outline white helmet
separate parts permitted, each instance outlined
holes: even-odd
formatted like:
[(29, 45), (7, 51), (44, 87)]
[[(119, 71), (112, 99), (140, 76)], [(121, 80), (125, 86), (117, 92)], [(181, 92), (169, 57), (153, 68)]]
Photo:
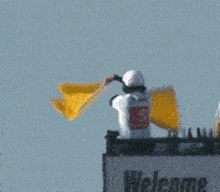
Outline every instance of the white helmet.
[(145, 82), (144, 84), (144, 79), (142, 73), (139, 71), (131, 70), (127, 72), (126, 72), (123, 77), (122, 79), (125, 85), (129, 87), (138, 86), (144, 86)]

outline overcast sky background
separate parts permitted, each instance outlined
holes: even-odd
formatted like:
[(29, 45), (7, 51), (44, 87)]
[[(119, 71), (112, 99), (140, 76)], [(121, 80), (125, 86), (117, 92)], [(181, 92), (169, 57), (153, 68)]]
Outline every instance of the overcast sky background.
[[(68, 121), (50, 105), (50, 97), (61, 97), (56, 86), (62, 82), (89, 83), (101, 81), (108, 75), (115, 73), (121, 76), (130, 69), (139, 70), (143, 73), (148, 89), (171, 84), (175, 89), (181, 116), (182, 126), (191, 127), (195, 133), (196, 127), (213, 128), (215, 121), (215, 112), (218, 106), (220, 91), (220, 79), (219, 72), (220, 62), (220, 2), (216, 0), (208, 1), (204, 0), (164, 1), (153, 0), (145, 1), (118, 0), (112, 1), (91, 0), (61, 1), (1, 0), (0, 5), (0, 86), (0, 121), (3, 132), (1, 140), (1, 189), (5, 192), (29, 191), (34, 192), (98, 192), (102, 191), (102, 155), (105, 151), (105, 136), (108, 130), (116, 130), (118, 125), (117, 112), (109, 106), (109, 99), (116, 94), (123, 94), (120, 83), (116, 82), (112, 83), (108, 91), (104, 92), (92, 106), (86, 109), (84, 114), (72, 122)], [(153, 135), (159, 137), (167, 135), (166, 131), (153, 127)]]

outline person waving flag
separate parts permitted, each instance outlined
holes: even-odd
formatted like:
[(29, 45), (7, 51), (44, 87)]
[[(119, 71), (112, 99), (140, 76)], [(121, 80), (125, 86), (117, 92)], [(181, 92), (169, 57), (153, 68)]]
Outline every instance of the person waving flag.
[(113, 81), (118, 81), (123, 84), (122, 89), (125, 95), (115, 96), (110, 100), (110, 105), (118, 111), (119, 119), (119, 130), (121, 137), (128, 137), (126, 138), (135, 137), (139, 138), (142, 137), (150, 137), (150, 122), (161, 128), (170, 130), (173, 132), (178, 131), (180, 124), (178, 107), (175, 96), (175, 92), (172, 86), (170, 86), (150, 89), (149, 91), (145, 85), (143, 76), (140, 71), (130, 70), (122, 77), (115, 74), (108, 76), (102, 81), (94, 83), (62, 83), (58, 84), (58, 90), (61, 94), (61, 98), (51, 98), (50, 103), (54, 108), (70, 121), (72, 121), (80, 115), (97, 97), (101, 95), (106, 87)]

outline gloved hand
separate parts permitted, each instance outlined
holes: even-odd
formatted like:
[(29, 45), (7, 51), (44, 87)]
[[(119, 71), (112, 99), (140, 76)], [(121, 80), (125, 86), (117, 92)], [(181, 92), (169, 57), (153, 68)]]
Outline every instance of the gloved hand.
[(116, 74), (112, 74), (112, 75), (106, 77), (104, 81), (104, 84), (107, 85), (111, 83), (111, 82), (115, 80), (114, 77), (115, 79)]

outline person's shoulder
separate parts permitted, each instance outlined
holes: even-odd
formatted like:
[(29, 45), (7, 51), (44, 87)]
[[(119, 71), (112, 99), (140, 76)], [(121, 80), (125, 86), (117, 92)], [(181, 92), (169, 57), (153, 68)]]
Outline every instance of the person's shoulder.
[(113, 101), (115, 103), (121, 102), (120, 101), (124, 100), (124, 96), (122, 95), (117, 95), (119, 94), (115, 95), (110, 99), (109, 104), (111, 106), (113, 105)]
[(114, 100), (117, 100), (117, 102), (124, 103), (124, 102), (128, 102), (133, 99), (133, 98), (131, 94), (126, 94), (124, 95), (120, 95)]

